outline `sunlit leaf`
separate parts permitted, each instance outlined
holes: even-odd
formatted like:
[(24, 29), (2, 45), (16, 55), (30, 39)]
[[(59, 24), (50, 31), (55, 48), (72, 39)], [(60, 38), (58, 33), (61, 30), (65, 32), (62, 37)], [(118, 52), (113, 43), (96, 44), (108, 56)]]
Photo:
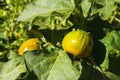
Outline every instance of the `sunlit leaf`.
[(113, 0), (116, 2), (120, 3), (120, 0)]
[(66, 53), (61, 50), (57, 51), (57, 50), (55, 51), (48, 52), (46, 51), (47, 52), (42, 52), (42, 51), (34, 53), (30, 52), (28, 52), (25, 54), (25, 58), (27, 66), (29, 70), (34, 72), (37, 76), (39, 80), (77, 80), (79, 78), (79, 74), (80, 74), (78, 70), (73, 66), (70, 59), (67, 55)]
[(115, 0), (97, 0), (93, 3), (92, 12), (93, 10), (93, 14), (99, 13), (99, 14), (103, 20), (107, 20), (113, 13), (113, 12), (116, 8), (116, 6), (114, 6)]
[(87, 0), (82, 0), (81, 5), (81, 6), (83, 13), (84, 17), (87, 17), (91, 7), (91, 2), (90, 2)]
[(107, 20), (112, 14), (115, 9), (114, 2), (109, 0), (105, 0), (105, 1), (104, 5), (105, 3), (104, 7), (99, 10), (100, 15), (103, 20)]
[(55, 27), (55, 23), (57, 26), (65, 26), (66, 22), (66, 20), (70, 15), (74, 9), (75, 8), (74, 1), (72, 0), (37, 0), (32, 3), (28, 4), (26, 8), (24, 10), (22, 14), (18, 17), (18, 21), (31, 21), (37, 17), (39, 16), (39, 22), (40, 20), (39, 24), (36, 25), (38, 25), (41, 26), (39, 25), (43, 26), (47, 26), (47, 28), (49, 28), (53, 29)]
[[(6, 62), (2, 63), (1, 62), (0, 69), (1, 67), (0, 74), (0, 80), (15, 80), (19, 78), (24, 79), (24, 77), (27, 73), (26, 67), (25, 67), (23, 58), (19, 56), (15, 53), (12, 51), (11, 50), (9, 57), (9, 59), (12, 59), (10, 60), (9, 61), (5, 63)], [(21, 77), (20, 77), (24, 72), (25, 74), (25, 75)]]

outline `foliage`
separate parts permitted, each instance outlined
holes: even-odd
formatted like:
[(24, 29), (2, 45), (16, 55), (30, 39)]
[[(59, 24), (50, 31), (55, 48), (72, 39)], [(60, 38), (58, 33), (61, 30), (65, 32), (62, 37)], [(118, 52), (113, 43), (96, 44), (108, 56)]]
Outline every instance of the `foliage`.
[[(20, 79), (25, 80), (62, 80), (119, 80), (120, 78), (120, 41), (119, 43), (120, 37), (120, 0), (33, 0), (35, 1), (29, 0), (0, 0), (0, 80), (16, 80)], [(84, 59), (76, 58), (72, 55), (68, 54), (63, 50), (61, 46), (61, 42), (63, 38), (66, 34), (73, 29), (81, 29), (89, 33), (93, 38), (94, 42), (94, 46), (92, 54), (89, 58)], [(39, 42), (40, 50), (33, 51), (29, 52), (25, 52), (23, 56), (18, 55), (18, 49), (23, 42), (31, 38), (39, 38)]]

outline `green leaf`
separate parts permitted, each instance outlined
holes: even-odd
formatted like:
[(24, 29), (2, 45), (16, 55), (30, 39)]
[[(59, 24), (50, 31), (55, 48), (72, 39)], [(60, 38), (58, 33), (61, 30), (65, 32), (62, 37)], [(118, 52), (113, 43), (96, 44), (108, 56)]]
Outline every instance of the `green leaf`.
[(5, 39), (4, 33), (2, 32), (0, 32), (0, 37), (1, 39)]
[(100, 15), (103, 20), (107, 20), (112, 14), (115, 9), (114, 3), (113, 0), (105, 0), (105, 4), (104, 2), (105, 6), (99, 10)]
[(38, 24), (36, 25), (43, 26), (47, 26), (47, 28), (54, 29), (56, 25), (59, 26), (65, 26), (66, 23), (68, 23), (68, 25), (72, 23), (68, 22), (70, 21), (66, 22), (66, 20), (70, 15), (74, 9), (75, 8), (74, 1), (75, 0), (37, 0), (32, 3), (28, 4), (24, 10), (23, 10), (22, 14), (18, 17), (18, 21), (30, 21), (30, 22), (36, 18), (37, 17), (39, 17)]
[(105, 5), (105, 1), (107, 3), (106, 1), (110, 1), (108, 0), (95, 0), (96, 3), (100, 5), (104, 5), (103, 6)]
[(46, 51), (42, 52), (44, 51), (36, 52), (27, 52), (25, 55), (25, 59), (28, 69), (28, 70), (33, 71), (38, 78), (38, 80), (78, 80), (80, 74), (78, 70), (73, 66), (71, 61), (67, 55), (66, 53), (59, 49), (58, 48), (58, 51), (56, 47), (55, 51), (49, 51), (51, 52)]
[(119, 57), (120, 55), (120, 44), (119, 39), (120, 41), (120, 35), (118, 31), (113, 30), (110, 32), (108, 32), (105, 38), (101, 40), (105, 45), (107, 50), (108, 50), (111, 55), (111, 58), (114, 54), (114, 56)]
[(90, 2), (87, 0), (82, 0), (81, 5), (81, 6), (83, 13), (84, 17), (87, 17), (90, 9), (91, 7), (91, 2)]
[(115, 0), (96, 0), (96, 2), (94, 2), (92, 9), (93, 13), (92, 11), (93, 14), (99, 13), (100, 17), (104, 20), (109, 20), (107, 19), (111, 16), (112, 16), (114, 10), (115, 12), (116, 6), (114, 4)]
[[(24, 64), (23, 58), (17, 55), (15, 52), (11, 51), (9, 57), (10, 60), (8, 62), (4, 62), (0, 64), (0, 80), (16, 80), (20, 78), (20, 79), (24, 79), (24, 78), (27, 73), (26, 66)], [(24, 75), (21, 77), (22, 74), (26, 74)]]
[(109, 67), (109, 50), (107, 50), (104, 61), (102, 63), (100, 66), (104, 69), (102, 70), (107, 70)]
[(120, 78), (120, 76), (117, 75), (111, 72), (107, 71), (103, 73), (111, 80), (119, 80)]
[(116, 2), (120, 3), (120, 0), (113, 0)]
[(109, 55), (112, 57), (119, 57), (120, 55), (120, 44), (119, 39), (120, 41), (120, 36), (119, 32), (118, 32), (114, 30), (110, 32), (107, 32), (106, 36), (101, 40), (102, 44), (103, 42), (106, 47), (106, 56), (104, 61), (101, 65), (103, 68), (108, 69), (109, 65), (109, 59), (108, 61), (109, 57), (108, 59)]

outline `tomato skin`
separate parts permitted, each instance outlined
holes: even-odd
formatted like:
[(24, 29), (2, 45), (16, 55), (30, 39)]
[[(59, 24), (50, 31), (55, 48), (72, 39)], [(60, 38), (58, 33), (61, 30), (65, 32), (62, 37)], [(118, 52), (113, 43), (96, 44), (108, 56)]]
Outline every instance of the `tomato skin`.
[(92, 50), (93, 46), (93, 42), (91, 38), (88, 33), (82, 30), (81, 30), (77, 29), (79, 30), (74, 30), (65, 35), (65, 36), (62, 41), (62, 46), (65, 51), (72, 54), (77, 57), (78, 56), (83, 57), (84, 58), (89, 56)]
[(23, 55), (25, 51), (30, 51), (39, 50), (39, 45), (37, 44), (38, 42), (38, 38), (33, 38), (29, 39), (26, 41), (19, 47), (18, 52), (19, 55)]

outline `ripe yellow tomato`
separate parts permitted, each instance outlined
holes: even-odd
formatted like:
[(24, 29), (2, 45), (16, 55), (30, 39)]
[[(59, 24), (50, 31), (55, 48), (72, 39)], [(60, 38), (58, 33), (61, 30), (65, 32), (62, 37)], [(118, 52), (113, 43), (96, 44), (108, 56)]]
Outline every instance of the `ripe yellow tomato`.
[(79, 56), (83, 58), (85, 58), (89, 56), (93, 48), (93, 41), (91, 37), (90, 37), (88, 33), (82, 30), (76, 29), (78, 30), (74, 30), (65, 35), (65, 36), (62, 41), (62, 46), (65, 51), (74, 55), (75, 56)]
[(37, 44), (38, 42), (38, 38), (31, 38), (33, 39), (29, 39), (26, 41), (19, 47), (18, 52), (19, 55), (23, 55), (24, 52), (27, 51), (39, 50), (39, 45)]

